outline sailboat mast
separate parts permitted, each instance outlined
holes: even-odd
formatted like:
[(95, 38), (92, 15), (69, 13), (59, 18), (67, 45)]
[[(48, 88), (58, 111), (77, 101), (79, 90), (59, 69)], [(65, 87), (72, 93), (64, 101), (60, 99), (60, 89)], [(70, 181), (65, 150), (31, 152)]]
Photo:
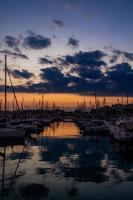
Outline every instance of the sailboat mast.
[(3, 200), (4, 198), (4, 194), (5, 190), (4, 192), (5, 182), (5, 164), (6, 158), (5, 160), (6, 152), (6, 146), (4, 146), (3, 160), (3, 164), (2, 175), (2, 185), (1, 198)]
[(95, 101), (95, 107), (97, 110), (97, 95), (96, 91), (94, 91)]
[(4, 110), (7, 111), (7, 56), (5, 54), (5, 101)]

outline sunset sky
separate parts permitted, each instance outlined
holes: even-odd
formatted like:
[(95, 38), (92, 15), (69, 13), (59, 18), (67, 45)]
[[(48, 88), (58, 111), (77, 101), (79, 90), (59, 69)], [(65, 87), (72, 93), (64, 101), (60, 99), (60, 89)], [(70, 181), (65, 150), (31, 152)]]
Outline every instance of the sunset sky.
[(93, 95), (95, 90), (100, 95), (110, 96), (133, 95), (133, 22), (133, 0), (1, 0), (0, 3), (0, 85), (0, 91), (3, 92), (4, 76), (3, 72), (4, 62), (4, 54), (8, 54), (8, 66), (16, 91), (20, 93), (61, 93), (76, 94), (84, 96), (89, 95)]

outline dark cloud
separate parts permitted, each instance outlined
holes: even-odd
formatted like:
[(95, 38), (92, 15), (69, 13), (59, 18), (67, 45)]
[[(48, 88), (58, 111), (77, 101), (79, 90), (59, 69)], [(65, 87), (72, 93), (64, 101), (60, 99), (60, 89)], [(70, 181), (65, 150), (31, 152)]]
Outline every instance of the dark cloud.
[(42, 64), (53, 64), (53, 61), (52, 61), (45, 57), (40, 57), (39, 59), (39, 63)]
[(7, 49), (6, 50), (2, 50), (1, 49), (0, 54), (4, 54), (14, 57), (12, 58), (17, 58), (28, 59), (28, 58), (25, 54), (19, 53), (14, 52)]
[(113, 54), (112, 58), (114, 58), (111, 60), (115, 60), (115, 63), (117, 61), (118, 57), (126, 58), (128, 61), (133, 61), (133, 53), (131, 52), (124, 51), (111, 47), (105, 47), (105, 49), (111, 51)]
[(83, 77), (69, 76), (67, 79), (67, 89), (68, 93), (70, 91), (76, 93), (80, 93), (85, 92), (89, 90), (90, 90), (89, 84), (86, 79), (82, 78)]
[(14, 78), (21, 79), (28, 79), (35, 76), (34, 75), (34, 74), (24, 69), (20, 70), (22, 71), (16, 69), (15, 70), (11, 70), (10, 72)]
[(62, 79), (56, 79), (51, 81), (51, 79), (47, 82), (43, 82), (30, 85), (28, 87), (26, 86), (25, 88), (23, 87), (18, 87), (17, 90), (25, 91), (25, 89), (29, 92), (44, 92), (44, 91), (49, 93), (53, 92), (58, 93), (65, 93), (63, 92), (72, 93), (78, 93), (87, 91), (88, 89), (87, 81), (85, 79), (78, 77), (71, 76), (69, 77), (62, 77)]
[[(47, 68), (41, 69), (41, 73), (40, 76), (42, 80), (47, 81), (47, 82), (42, 83), (45, 88), (46, 91), (51, 92), (80, 92), (88, 90), (88, 83), (86, 79), (81, 77), (71, 76), (73, 75), (65, 76), (57, 67), (53, 67), (51, 68)], [(41, 86), (42, 88), (42, 85)]]
[(41, 78), (44, 82), (29, 85), (26, 89), (29, 91), (36, 92), (42, 91), (53, 92), (60, 92), (79, 93), (83, 93), (88, 95), (93, 93), (95, 89), (99, 94), (104, 95), (119, 95), (126, 92), (127, 93), (133, 96), (133, 92), (131, 86), (133, 83), (133, 71), (131, 67), (128, 63), (120, 63), (122, 64), (115, 65), (111, 67), (109, 71), (106, 72), (106, 74), (102, 73), (99, 68), (93, 68), (84, 66), (75, 68), (77, 70), (74, 72), (78, 73), (79, 76), (77, 76), (69, 74), (65, 75), (56, 67), (41, 69), (41, 73), (40, 76)]
[[(99, 78), (98, 81), (96, 76), (94, 80), (89, 83), (88, 92), (92, 91), (92, 89), (93, 87), (93, 90), (97, 90), (101, 95), (118, 95), (127, 94), (127, 93), (132, 96), (133, 94), (132, 88), (131, 85), (133, 85), (133, 70), (131, 66), (127, 63), (120, 63), (122, 64), (117, 64), (109, 68), (111, 69), (108, 71)], [(91, 89), (90, 86), (91, 85), (92, 88)]]
[(79, 46), (79, 42), (81, 42), (75, 38), (71, 37), (68, 39), (68, 44), (67, 42), (68, 46), (74, 47), (72, 48), (77, 48)]
[(103, 52), (98, 50), (94, 51), (88, 51), (82, 52), (84, 51), (79, 51), (79, 52), (73, 55), (67, 55), (65, 56), (63, 61), (64, 63), (64, 64), (68, 65), (70, 64), (82, 66), (97, 67), (99, 67), (103, 65), (107, 65), (106, 64), (105, 62), (101, 60), (104, 56), (105, 56), (107, 55)]
[(100, 70), (96, 68), (92, 68), (84, 67), (80, 66), (82, 67), (78, 67), (73, 70), (75, 72), (81, 77), (86, 79), (87, 78), (88, 79), (92, 79), (96, 80), (102, 78), (104, 75)]
[(25, 48), (36, 49), (41, 49), (48, 48), (51, 44), (51, 39), (47, 37), (41, 36), (43, 35), (36, 34), (32, 31), (28, 31), (28, 36), (24, 38), (23, 45)]
[(131, 66), (132, 65), (130, 65), (127, 63), (120, 63), (122, 64), (117, 64), (111, 68), (111, 70), (107, 72), (107, 76), (109, 80), (113, 81), (118, 84), (124, 83), (126, 85), (130, 82), (132, 82), (133, 84), (133, 70)]
[(64, 27), (64, 22), (61, 20), (57, 19), (53, 19), (52, 21), (54, 24), (55, 25), (58, 27), (60, 27), (60, 28)]
[(57, 67), (53, 67), (51, 68), (47, 68), (41, 69), (40, 78), (45, 82), (43, 83), (39, 83), (39, 85), (31, 85), (36, 88), (40, 88), (48, 92), (76, 92), (80, 91), (87, 89), (87, 81), (81, 77), (77, 77), (69, 75), (69, 76), (64, 75)]
[[(133, 83), (133, 70), (130, 64), (125, 62), (121, 63), (108, 67), (103, 58), (108, 58), (108, 55), (102, 51), (97, 50), (95, 51), (80, 51), (72, 55), (67, 55), (63, 57), (62, 56), (58, 57), (59, 65), (54, 66), (40, 69), (40, 75), (41, 81), (37, 83), (31, 81), (22, 86), (22, 85), (15, 86), (15, 90), (21, 92), (44, 92), (52, 93), (50, 92), (61, 93), (65, 92), (68, 93), (77, 93), (84, 94), (88, 95), (94, 93), (94, 89), (101, 95), (120, 95), (124, 93), (128, 93), (129, 95), (133, 95), (132, 87)], [(34, 74), (23, 69), (24, 70), (12, 70), (11, 74), (16, 78), (21, 79), (26, 79), (30, 78), (34, 76)], [(38, 61), (42, 64), (55, 64), (55, 61), (51, 61), (49, 57), (40, 57)], [(107, 71), (106, 69), (104, 73), (102, 66), (107, 67)], [(5, 88), (2, 86), (0, 86), (0, 92)], [(66, 73), (64, 69), (67, 67), (69, 71)], [(118, 56), (115, 53), (114, 55)]]
[(12, 36), (5, 36), (5, 37), (4, 41), (7, 46), (14, 49), (16, 51), (20, 52), (19, 48), (18, 47), (19, 43), (20, 45), (20, 40), (19, 39)]
[(52, 67), (50, 68), (45, 68), (41, 69), (41, 73), (40, 76), (42, 80), (46, 80), (50, 82), (56, 81), (59, 80), (61, 81), (63, 79), (64, 75), (65, 74), (62, 74), (60, 70), (56, 67)]

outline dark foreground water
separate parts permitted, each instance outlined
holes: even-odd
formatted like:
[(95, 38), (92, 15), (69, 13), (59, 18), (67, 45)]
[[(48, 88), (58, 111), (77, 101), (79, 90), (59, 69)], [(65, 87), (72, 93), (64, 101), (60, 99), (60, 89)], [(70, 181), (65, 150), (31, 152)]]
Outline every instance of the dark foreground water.
[[(72, 123), (56, 123), (51, 127), (44, 131), (39, 137), (33, 136), (33, 140), (29, 140), (25, 141), (26, 144), (15, 145), (17, 146), (0, 147), (0, 177), (1, 199), (8, 200), (20, 199), (37, 200), (45, 199), (54, 200), (64, 200), (68, 199), (85, 200), (110, 200), (114, 199), (119, 200), (133, 200), (133, 146), (120, 145), (109, 140), (109, 138), (104, 138), (93, 137), (89, 138), (80, 136), (78, 128)], [(4, 150), (6, 154), (5, 163), (3, 155)]]

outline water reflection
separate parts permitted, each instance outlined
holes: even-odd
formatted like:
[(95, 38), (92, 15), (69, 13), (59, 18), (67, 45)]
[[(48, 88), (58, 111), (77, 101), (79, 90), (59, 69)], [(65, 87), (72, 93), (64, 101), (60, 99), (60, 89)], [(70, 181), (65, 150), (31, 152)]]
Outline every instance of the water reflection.
[(52, 137), (69, 138), (73, 138), (79, 136), (80, 131), (79, 129), (74, 123), (70, 122), (58, 122), (54, 123), (50, 126), (52, 127), (45, 128), (47, 129), (43, 132), (43, 136)]
[[(10, 146), (6, 147), (5, 173), (4, 182), (4, 200), (17, 198), (22, 199), (89, 199), (96, 200), (103, 199), (101, 200), (114, 198), (121, 199), (133, 199), (133, 190), (131, 189), (133, 186), (133, 159), (132, 155), (133, 151), (132, 146), (121, 145), (112, 141), (105, 137), (100, 138), (98, 137), (80, 137), (78, 128), (72, 123), (62, 123), (54, 123), (51, 127), (47, 129), (39, 136), (31, 140), (26, 140), (26, 145), (24, 144), (11, 147)], [(3, 172), (2, 168), (3, 158), (1, 153), (0, 160), (0, 165), (1, 177)], [(3, 153), (3, 147), (1, 147), (0, 152)], [(0, 183), (2, 188), (2, 177)]]

